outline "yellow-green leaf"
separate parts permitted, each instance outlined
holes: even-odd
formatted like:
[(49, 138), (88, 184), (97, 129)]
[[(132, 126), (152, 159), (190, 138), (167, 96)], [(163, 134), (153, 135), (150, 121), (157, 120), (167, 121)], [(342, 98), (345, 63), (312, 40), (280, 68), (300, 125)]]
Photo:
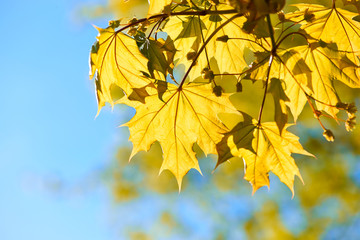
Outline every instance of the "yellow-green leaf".
[(171, 39), (167, 37), (167, 42), (162, 39), (154, 40), (156, 39), (150, 38), (148, 39), (146, 38), (140, 47), (140, 51), (149, 59), (148, 66), (149, 70), (152, 75), (152, 77), (156, 79), (165, 80), (168, 73), (172, 74), (173, 66), (173, 57), (176, 51)]

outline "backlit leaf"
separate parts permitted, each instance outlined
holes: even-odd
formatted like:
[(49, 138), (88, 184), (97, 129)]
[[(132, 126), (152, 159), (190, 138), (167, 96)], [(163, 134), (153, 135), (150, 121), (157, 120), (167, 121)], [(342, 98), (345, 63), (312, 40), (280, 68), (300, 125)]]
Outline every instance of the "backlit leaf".
[[(360, 56), (360, 23), (352, 19), (359, 14), (335, 7), (331, 8), (327, 8), (321, 5), (309, 4), (295, 4), (301, 10), (287, 16), (292, 20), (300, 23), (303, 30), (313, 38), (317, 40), (321, 40), (327, 43), (336, 43), (337, 49), (334, 50), (344, 51), (349, 53), (349, 58), (354, 62), (358, 64), (359, 62), (356, 56)], [(306, 15), (312, 14), (313, 17), (308, 21), (303, 20)]]
[(151, 83), (151, 82), (147, 77), (143, 76), (143, 73), (148, 73), (147, 65), (148, 61), (141, 53), (139, 50), (135, 40), (121, 32), (116, 32), (111, 26), (105, 29), (97, 28), (99, 32), (98, 40), (95, 44), (95, 51), (90, 54), (91, 72), (90, 79), (97, 72), (96, 83), (96, 90), (98, 93), (99, 111), (105, 102), (109, 102), (113, 106), (114, 102), (111, 96), (110, 88), (113, 84), (119, 87), (128, 95), (135, 94), (138, 98), (142, 99), (142, 94), (138, 94), (132, 90), (136, 88), (139, 89)]
[[(231, 112), (239, 114), (229, 101), (228, 97), (225, 93), (220, 97), (216, 97), (212, 92), (210, 84), (203, 85), (193, 84), (185, 85), (181, 90), (172, 84), (168, 84), (168, 91), (164, 92), (162, 96), (163, 101), (159, 100), (157, 91), (154, 91), (147, 99), (146, 104), (137, 104), (133, 105), (136, 109), (136, 114), (125, 126), (129, 127), (130, 133), (130, 140), (133, 144), (133, 148), (130, 159), (140, 151), (148, 151), (151, 145), (156, 141), (160, 142), (163, 152), (163, 162), (160, 172), (166, 169), (170, 170), (175, 176), (180, 187), (184, 175), (192, 168), (200, 171), (199, 165), (194, 153), (193, 146), (195, 142), (203, 150), (205, 154), (216, 154), (216, 144), (221, 141), (222, 136), (227, 130), (226, 126), (218, 119), (217, 114), (223, 112)], [(130, 105), (133, 103), (122, 102)]]
[(304, 150), (298, 141), (299, 138), (286, 130), (290, 125), (285, 126), (280, 134), (277, 124), (273, 122), (268, 122), (258, 125), (256, 120), (247, 118), (246, 117), (245, 121), (240, 123), (231, 130), (217, 146), (224, 146), (224, 141), (226, 141), (230, 153), (225, 151), (219, 153), (218, 165), (229, 159), (230, 156), (242, 157), (245, 165), (245, 179), (251, 183), (253, 187), (253, 193), (262, 186), (270, 186), (269, 175), (270, 171), (277, 175), (282, 182), (287, 185), (294, 195), (293, 185), (295, 176), (297, 176), (302, 180), (300, 173), (291, 154), (294, 153), (311, 156), (313, 155)]

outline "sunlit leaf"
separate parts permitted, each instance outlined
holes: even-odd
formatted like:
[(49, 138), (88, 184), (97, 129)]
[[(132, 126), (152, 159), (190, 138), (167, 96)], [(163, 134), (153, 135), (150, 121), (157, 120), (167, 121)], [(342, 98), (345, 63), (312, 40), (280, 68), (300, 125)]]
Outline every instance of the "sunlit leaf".
[[(258, 125), (256, 120), (245, 117), (245, 121), (241, 122), (225, 135), (223, 140), (218, 144), (218, 148), (223, 149), (219, 153), (218, 165), (229, 159), (230, 156), (243, 157), (245, 166), (245, 179), (251, 183), (253, 187), (253, 193), (262, 186), (266, 186), (270, 187), (269, 176), (270, 171), (277, 175), (283, 183), (287, 185), (294, 195), (293, 183), (296, 175), (302, 180), (299, 170), (290, 154), (295, 153), (311, 156), (313, 155), (304, 150), (298, 141), (299, 138), (285, 129), (290, 125), (286, 125), (280, 134), (277, 124), (273, 122), (262, 123)], [(225, 150), (225, 141), (230, 154)]]
[(290, 101), (289, 100), (284, 91), (284, 89), (280, 80), (275, 78), (272, 78), (270, 83), (269, 86), (268, 92), (272, 94), (274, 101), (275, 110), (274, 117), (276, 123), (279, 129), (280, 134), (281, 133), (285, 125), (288, 121), (288, 116), (286, 106), (286, 102)]
[[(283, 81), (282, 86), (287, 97), (290, 101), (286, 101), (286, 104), (290, 109), (295, 121), (296, 121), (298, 117), (302, 111), (307, 101), (306, 94), (310, 92), (307, 88), (307, 79), (302, 75), (307, 73), (311, 71), (306, 65), (301, 58), (300, 54), (294, 50), (290, 49), (290, 50), (281, 52), (275, 56), (271, 66), (270, 71), (269, 78), (271, 79), (275, 78)], [(268, 64), (271, 54), (270, 52), (261, 52), (256, 54), (257, 58), (255, 62), (252, 64), (254, 69), (249, 76), (253, 79), (266, 81), (265, 80), (269, 68)]]
[(138, 48), (136, 41), (121, 32), (116, 32), (111, 26), (105, 29), (97, 28), (99, 32), (98, 41), (93, 47), (94, 51), (91, 52), (91, 72), (90, 79), (97, 71), (96, 84), (96, 90), (101, 97), (98, 98), (99, 104), (99, 111), (105, 102), (108, 102), (113, 105), (114, 103), (110, 91), (110, 87), (114, 84), (122, 89), (128, 95), (134, 94), (141, 99), (143, 95), (138, 95), (136, 91), (133, 91), (134, 88), (141, 88), (152, 82), (142, 74), (144, 73), (148, 73), (147, 65), (148, 61), (141, 53)]
[[(212, 92), (210, 84), (203, 85), (193, 84), (186, 85), (180, 89), (172, 84), (168, 84), (168, 90), (162, 96), (163, 101), (159, 100), (157, 90), (147, 98), (146, 104), (135, 104), (136, 114), (125, 126), (129, 127), (130, 133), (130, 140), (133, 144), (133, 149), (130, 158), (140, 151), (148, 151), (151, 145), (156, 141), (160, 142), (163, 152), (163, 163), (160, 172), (166, 169), (170, 170), (175, 176), (180, 187), (184, 175), (192, 168), (200, 171), (199, 165), (193, 149), (194, 142), (198, 144), (205, 154), (216, 154), (216, 144), (221, 141), (222, 136), (227, 130), (226, 126), (218, 119), (217, 114), (223, 112), (231, 112), (239, 114), (231, 104), (226, 93), (220, 97), (216, 97)], [(130, 105), (132, 103), (123, 102)]]
[[(360, 56), (360, 23), (352, 19), (359, 14), (335, 7), (331, 8), (327, 8), (321, 5), (309, 4), (295, 4), (301, 10), (287, 16), (292, 20), (300, 23), (303, 30), (313, 38), (317, 40), (321, 40), (327, 43), (336, 43), (337, 49), (333, 49), (350, 53), (349, 54), (349, 58), (354, 62), (358, 64), (359, 62), (356, 56)], [(311, 16), (310, 20), (304, 20), (304, 16)]]
[[(261, 45), (262, 41), (249, 34), (242, 31), (242, 26), (246, 20), (243, 16), (233, 20), (227, 24), (211, 38), (205, 49), (198, 58), (196, 64), (190, 74), (190, 79), (194, 80), (201, 75), (202, 69), (209, 67), (212, 69), (218, 68), (219, 73), (241, 73), (247, 65), (244, 56), (246, 47), (255, 50), (264, 48)], [(210, 15), (202, 17), (196, 16), (180, 16), (172, 17), (163, 29), (174, 41), (175, 47), (178, 51), (175, 55), (175, 62), (177, 66), (182, 65), (187, 69), (191, 65), (192, 60), (187, 53), (194, 52), (196, 55), (203, 44), (213, 33), (223, 23), (236, 14), (220, 14), (218, 15)], [(227, 6), (220, 6), (219, 10), (232, 9)], [(227, 41), (221, 41), (217, 39), (227, 35)], [(265, 47), (269, 46), (265, 42)]]
[(312, 92), (312, 96), (317, 100), (316, 104), (319, 110), (322, 110), (335, 117), (338, 111), (335, 107), (330, 107), (336, 105), (339, 101), (334, 85), (334, 80), (338, 80), (351, 87), (359, 87), (358, 78), (356, 74), (357, 66), (346, 57), (347, 56), (326, 46), (322, 46), (318, 43), (311, 43), (313, 44), (301, 46), (294, 48), (296, 52), (300, 53), (303, 60), (306, 65), (298, 65), (299, 71), (304, 72), (308, 81), (308, 86)]

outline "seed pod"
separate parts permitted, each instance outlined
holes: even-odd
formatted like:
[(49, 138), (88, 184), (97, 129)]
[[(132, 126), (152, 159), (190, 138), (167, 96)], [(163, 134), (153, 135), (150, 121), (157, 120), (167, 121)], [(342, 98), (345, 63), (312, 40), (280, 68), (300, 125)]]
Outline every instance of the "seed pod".
[(348, 119), (347, 120), (345, 123), (345, 124), (346, 129), (348, 132), (353, 130), (355, 128), (356, 124), (356, 117), (354, 116)]
[(286, 20), (285, 15), (283, 11), (279, 11), (277, 14), (278, 18), (280, 22), (284, 22)]
[(241, 82), (237, 82), (236, 87), (236, 91), (238, 92), (242, 92), (243, 88), (242, 83)]
[(348, 114), (355, 114), (357, 111), (357, 109), (354, 102), (353, 102), (349, 104), (348, 105), (346, 108), (346, 110)]
[(215, 86), (213, 89), (213, 93), (218, 97), (220, 97), (222, 94), (223, 90), (221, 86)]
[(313, 22), (315, 19), (315, 15), (312, 13), (310, 13), (308, 7), (304, 12), (304, 20), (308, 22)]
[(195, 59), (197, 53), (194, 51), (190, 51), (192, 52), (188, 52), (186, 56), (188, 58), (186, 59), (190, 61)]
[(336, 108), (341, 109), (342, 109), (342, 110), (347, 108), (348, 104), (342, 102), (338, 102), (336, 105)]
[(216, 41), (226, 42), (225, 43), (227, 42), (229, 38), (228, 35), (224, 35), (222, 36), (217, 38)]
[(333, 142), (335, 138), (331, 130), (327, 129), (323, 132), (323, 135), (327, 141), (332, 142)]
[(201, 73), (201, 74), (204, 80), (205, 79), (212, 80), (214, 79), (214, 75), (213, 71), (208, 69), (209, 68), (204, 68)]
[(129, 24), (133, 24), (137, 22), (138, 20), (138, 19), (134, 17), (135, 18), (130, 19), (127, 23)]
[(120, 26), (120, 20), (110, 20), (112, 21), (108, 21), (110, 22), (108, 23), (110, 27), (114, 28), (114, 29)]
[(270, 13), (276, 13), (282, 10), (285, 5), (285, 0), (269, 0), (268, 3), (269, 14)]
[(314, 112), (314, 116), (315, 118), (319, 118), (322, 114), (322, 112), (318, 110), (315, 110)]

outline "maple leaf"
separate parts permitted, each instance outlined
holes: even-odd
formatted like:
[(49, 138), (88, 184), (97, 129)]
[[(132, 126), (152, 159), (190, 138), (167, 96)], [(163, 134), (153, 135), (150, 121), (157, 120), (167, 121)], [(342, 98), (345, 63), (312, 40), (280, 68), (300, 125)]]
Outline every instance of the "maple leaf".
[(217, 116), (218, 113), (225, 112), (240, 114), (232, 105), (228, 98), (228, 95), (224, 94), (220, 97), (216, 97), (212, 92), (210, 84), (201, 85), (197, 84), (189, 84), (182, 87), (181, 89), (172, 84), (168, 84), (168, 90), (162, 96), (163, 102), (158, 98), (158, 94), (155, 90), (151, 89), (152, 93), (147, 98), (146, 104), (134, 102), (127, 102), (124, 98), (122, 103), (132, 106), (136, 109), (136, 114), (129, 122), (123, 125), (129, 127), (130, 132), (130, 136), (129, 140), (133, 143), (133, 148), (130, 159), (141, 150), (148, 151), (153, 142), (158, 141), (162, 147), (164, 160), (159, 173), (166, 169), (170, 170), (175, 176), (178, 182), (180, 189), (183, 177), (192, 167), (200, 172), (200, 168), (193, 149), (194, 142), (198, 144), (205, 154), (216, 154), (216, 144), (222, 139), (222, 135), (228, 130)]
[(112, 106), (114, 103), (110, 89), (114, 85), (120, 87), (128, 96), (132, 95), (136, 99), (143, 101), (145, 96), (142, 88), (151, 83), (151, 81), (142, 74), (145, 73), (149, 74), (147, 66), (148, 60), (141, 53), (139, 50), (135, 40), (121, 32), (116, 32), (112, 26), (110, 26), (106, 29), (98, 28), (99, 34), (90, 54), (90, 64), (91, 68), (90, 73), (90, 80), (96, 72), (96, 90), (98, 98), (99, 112), (104, 103), (109, 102)]
[[(216, 69), (221, 73), (238, 73), (243, 71), (247, 64), (244, 58), (245, 51), (248, 47), (253, 50), (263, 50), (262, 44), (261, 40), (250, 34), (243, 32), (242, 27), (247, 18), (239, 17), (234, 19), (225, 25), (217, 32), (217, 28), (236, 14), (217, 14), (206, 16), (172, 16), (163, 29), (174, 41), (175, 48), (178, 50), (175, 55), (174, 59), (177, 66), (183, 65), (186, 70), (192, 64), (193, 58), (207, 39), (211, 37), (210, 41), (206, 45), (205, 49), (197, 59), (197, 63), (193, 68), (189, 75), (189, 79), (195, 80), (201, 75), (201, 71), (205, 68)], [(219, 4), (217, 10), (230, 10), (231, 7)], [(226, 36), (226, 41), (220, 41), (216, 39)], [(215, 31), (216, 35), (212, 35)]]
[(308, 45), (299, 46), (291, 49), (300, 54), (304, 64), (300, 65), (300, 64), (297, 65), (298, 71), (305, 73), (305, 77), (307, 78), (307, 85), (311, 90), (310, 94), (317, 100), (316, 103), (318, 109), (326, 112), (335, 117), (338, 112), (337, 108), (330, 106), (335, 106), (339, 101), (334, 85), (334, 80), (340, 81), (351, 87), (359, 87), (358, 78), (356, 74), (358, 67), (353, 62), (348, 59), (344, 53), (338, 51), (334, 51), (329, 44), (319, 42), (315, 42)]
[[(270, 71), (269, 76), (270, 79), (280, 79), (283, 81), (282, 85), (284, 85), (283, 89), (289, 101), (285, 101), (285, 103), (290, 109), (295, 121), (296, 121), (303, 109), (307, 101), (306, 95), (305, 93), (310, 91), (307, 87), (307, 80), (302, 75), (311, 71), (301, 59), (300, 54), (291, 48), (290, 50), (280, 52), (275, 56), (269, 69), (268, 63), (271, 56), (271, 52), (259, 52), (255, 53), (257, 59), (252, 63), (253, 69), (250, 75), (251, 80), (252, 79), (265, 81), (264, 76), (266, 76), (268, 71)], [(278, 118), (277, 121), (278, 126), (284, 126), (285, 122), (284, 123), (285, 118)], [(282, 107), (281, 113), (286, 114), (285, 109)]]
[(144, 55), (149, 60), (148, 65), (149, 70), (155, 80), (156, 79), (165, 80), (168, 73), (173, 74), (173, 58), (176, 51), (172, 40), (168, 37), (166, 40), (160, 39), (147, 38), (144, 36), (141, 40), (140, 50)]
[[(314, 4), (294, 4), (300, 10), (291, 14), (287, 14), (288, 19), (301, 24), (301, 29), (318, 41), (321, 40), (327, 43), (336, 43), (337, 48), (333, 50), (348, 52), (350, 60), (357, 64), (359, 63), (358, 57), (360, 53), (360, 22), (353, 20), (358, 14), (342, 9), (336, 8), (335, 5), (331, 8), (327, 8), (323, 6)], [(307, 16), (311, 16), (310, 18), (305, 17)]]
[(245, 174), (244, 178), (252, 184), (254, 194), (261, 186), (266, 186), (270, 187), (269, 176), (270, 171), (277, 175), (282, 182), (294, 193), (293, 185), (295, 176), (297, 176), (302, 180), (299, 170), (295, 163), (295, 161), (291, 155), (293, 153), (301, 154), (309, 156), (314, 156), (304, 150), (298, 140), (299, 138), (285, 129), (292, 125), (286, 124), (281, 133), (275, 122), (267, 122), (259, 124), (256, 120), (244, 114), (244, 121), (235, 126), (228, 134), (227, 132), (222, 140), (217, 146), (219, 156), (217, 166), (234, 156), (243, 158), (245, 167)]
[(268, 92), (270, 92), (273, 96), (275, 109), (274, 118), (280, 132), (282, 132), (283, 129), (288, 120), (288, 116), (286, 106), (286, 102), (289, 102), (290, 100), (286, 95), (284, 91), (284, 89), (280, 80), (275, 78), (272, 78), (270, 83), (269, 86)]

